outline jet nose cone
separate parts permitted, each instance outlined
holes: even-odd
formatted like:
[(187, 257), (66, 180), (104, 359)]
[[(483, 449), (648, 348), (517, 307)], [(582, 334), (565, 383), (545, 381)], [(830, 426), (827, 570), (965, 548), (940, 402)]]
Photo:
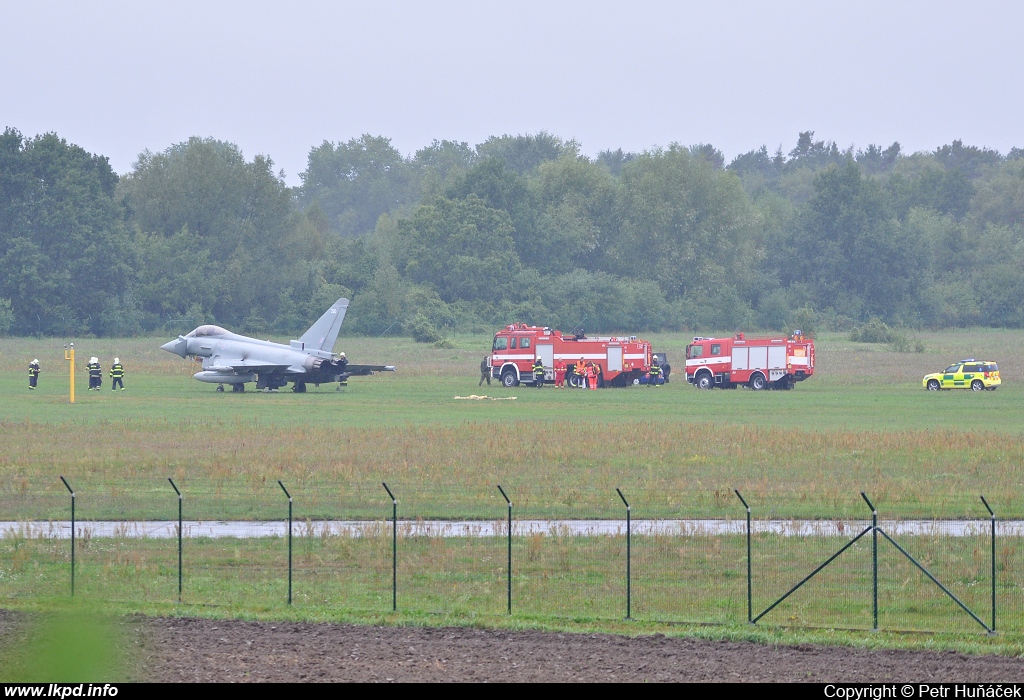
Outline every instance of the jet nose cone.
[(186, 355), (187, 341), (183, 338), (179, 337), (178, 339), (170, 341), (162, 345), (161, 349), (180, 356), (185, 359)]

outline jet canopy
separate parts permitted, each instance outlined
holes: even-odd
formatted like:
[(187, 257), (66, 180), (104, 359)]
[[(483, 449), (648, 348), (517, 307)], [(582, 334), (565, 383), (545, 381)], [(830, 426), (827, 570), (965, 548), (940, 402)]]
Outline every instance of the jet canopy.
[(192, 338), (211, 337), (224, 335), (229, 332), (225, 329), (215, 325), (207, 324), (198, 327), (183, 337)]

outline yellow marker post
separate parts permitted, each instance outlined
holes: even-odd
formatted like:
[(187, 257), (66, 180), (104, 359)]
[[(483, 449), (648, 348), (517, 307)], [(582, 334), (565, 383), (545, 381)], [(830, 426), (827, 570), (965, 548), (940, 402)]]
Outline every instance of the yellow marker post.
[(75, 402), (75, 357), (74, 344), (70, 343), (70, 349), (66, 344), (65, 347), (64, 359), (70, 362), (69, 403), (74, 404)]

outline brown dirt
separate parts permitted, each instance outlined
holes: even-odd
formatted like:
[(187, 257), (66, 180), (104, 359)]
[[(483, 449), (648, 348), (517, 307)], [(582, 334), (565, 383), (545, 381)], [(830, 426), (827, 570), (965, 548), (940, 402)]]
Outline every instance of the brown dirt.
[(167, 682), (198, 681), (429, 681), (527, 682), (544, 681), (635, 681), (990, 682), (1024, 682), (1024, 659), (995, 656), (971, 656), (948, 652), (865, 650), (841, 647), (798, 646), (794, 647), (649, 636), (632, 638), (612, 635), (444, 628), (367, 627), (350, 625), (182, 619), (138, 619), (131, 624), (142, 653), (140, 673), (148, 679)]

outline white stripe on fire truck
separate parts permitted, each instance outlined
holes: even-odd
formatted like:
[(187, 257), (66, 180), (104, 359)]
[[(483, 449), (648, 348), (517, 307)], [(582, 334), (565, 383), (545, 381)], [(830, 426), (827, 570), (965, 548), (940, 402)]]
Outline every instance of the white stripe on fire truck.
[[(580, 354), (574, 353), (557, 353), (553, 355), (555, 359), (577, 360), (581, 358), (586, 360), (607, 359), (607, 355), (602, 353), (584, 353)], [(536, 356), (533, 354), (494, 354), (493, 358), (498, 361), (515, 360), (532, 360)], [(646, 358), (646, 354), (624, 354), (622, 359), (631, 360), (642, 360)]]
[(729, 356), (722, 356), (724, 357), (686, 360), (686, 367), (695, 366), (704, 366), (708, 365), (730, 363), (732, 358)]

